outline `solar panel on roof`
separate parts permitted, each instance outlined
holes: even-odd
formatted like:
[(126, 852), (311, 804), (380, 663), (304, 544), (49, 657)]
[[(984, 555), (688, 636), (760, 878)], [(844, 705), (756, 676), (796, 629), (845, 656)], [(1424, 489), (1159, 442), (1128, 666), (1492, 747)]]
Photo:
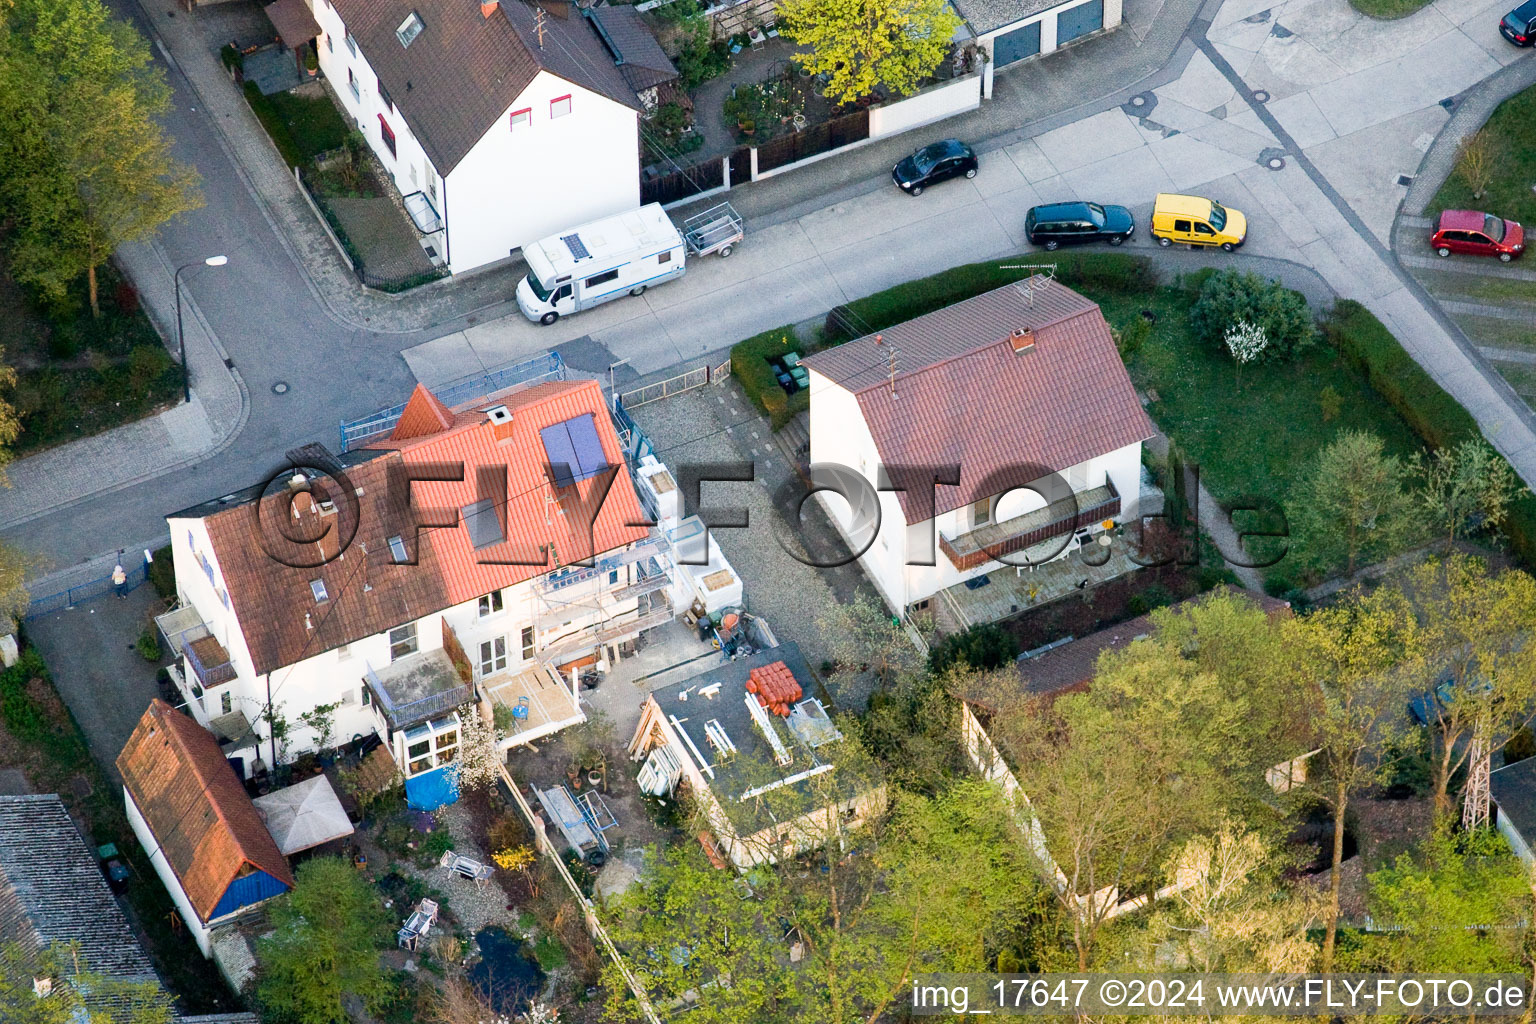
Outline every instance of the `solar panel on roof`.
[(574, 448), (579, 471), (578, 480), (585, 480), (600, 473), (607, 465), (600, 439), (597, 433), (593, 415), (587, 414), (565, 422)]
[(575, 260), (589, 258), (590, 254), (585, 244), (577, 233), (561, 237), (570, 252)]
[(556, 487), (564, 487), (591, 478), (608, 467), (592, 414), (585, 414), (542, 429), (540, 432)]
[(539, 430), (556, 487), (565, 487), (575, 482), (575, 475), (579, 470), (579, 464), (565, 421)]

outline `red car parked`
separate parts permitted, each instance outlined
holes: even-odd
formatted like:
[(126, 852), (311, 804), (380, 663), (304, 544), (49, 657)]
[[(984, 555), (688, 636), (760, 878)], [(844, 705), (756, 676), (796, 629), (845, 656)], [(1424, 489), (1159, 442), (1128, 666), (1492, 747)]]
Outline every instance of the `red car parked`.
[(1521, 255), (1524, 249), (1524, 233), (1521, 224), (1481, 212), (1460, 210), (1447, 210), (1440, 214), (1430, 239), (1431, 245), (1440, 257), (1448, 257), (1453, 253), (1496, 256), (1503, 262), (1508, 262)]

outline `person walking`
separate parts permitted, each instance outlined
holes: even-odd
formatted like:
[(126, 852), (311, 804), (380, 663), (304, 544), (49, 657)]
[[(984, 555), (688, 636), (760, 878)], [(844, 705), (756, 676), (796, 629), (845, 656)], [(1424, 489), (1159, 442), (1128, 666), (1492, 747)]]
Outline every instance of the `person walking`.
[(118, 598), (121, 599), (126, 598), (128, 592), (126, 572), (120, 562), (114, 566), (111, 578)]

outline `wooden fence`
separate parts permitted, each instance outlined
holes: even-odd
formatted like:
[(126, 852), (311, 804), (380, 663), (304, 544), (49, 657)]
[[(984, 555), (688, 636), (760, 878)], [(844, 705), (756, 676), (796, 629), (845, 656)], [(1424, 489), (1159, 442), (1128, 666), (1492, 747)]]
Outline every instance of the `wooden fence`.
[(868, 109), (861, 109), (769, 140), (757, 148), (756, 172), (759, 177), (766, 172), (869, 138), (870, 115)]

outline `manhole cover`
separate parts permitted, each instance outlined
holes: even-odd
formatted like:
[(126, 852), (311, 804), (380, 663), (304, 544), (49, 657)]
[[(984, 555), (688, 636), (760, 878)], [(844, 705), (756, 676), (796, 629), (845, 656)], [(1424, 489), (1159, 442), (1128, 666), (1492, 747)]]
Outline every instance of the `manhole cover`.
[(284, 381), (280, 381), (273, 384), (271, 389), (274, 394), (280, 395), (284, 395), (288, 393), (290, 389), (290, 385)]
[(1271, 97), (1267, 90), (1257, 90), (1252, 93), (1252, 99), (1258, 103), (1267, 103)]
[(1277, 171), (1284, 168), (1286, 165), (1285, 158), (1276, 156), (1267, 160), (1266, 165), (1269, 169)]

